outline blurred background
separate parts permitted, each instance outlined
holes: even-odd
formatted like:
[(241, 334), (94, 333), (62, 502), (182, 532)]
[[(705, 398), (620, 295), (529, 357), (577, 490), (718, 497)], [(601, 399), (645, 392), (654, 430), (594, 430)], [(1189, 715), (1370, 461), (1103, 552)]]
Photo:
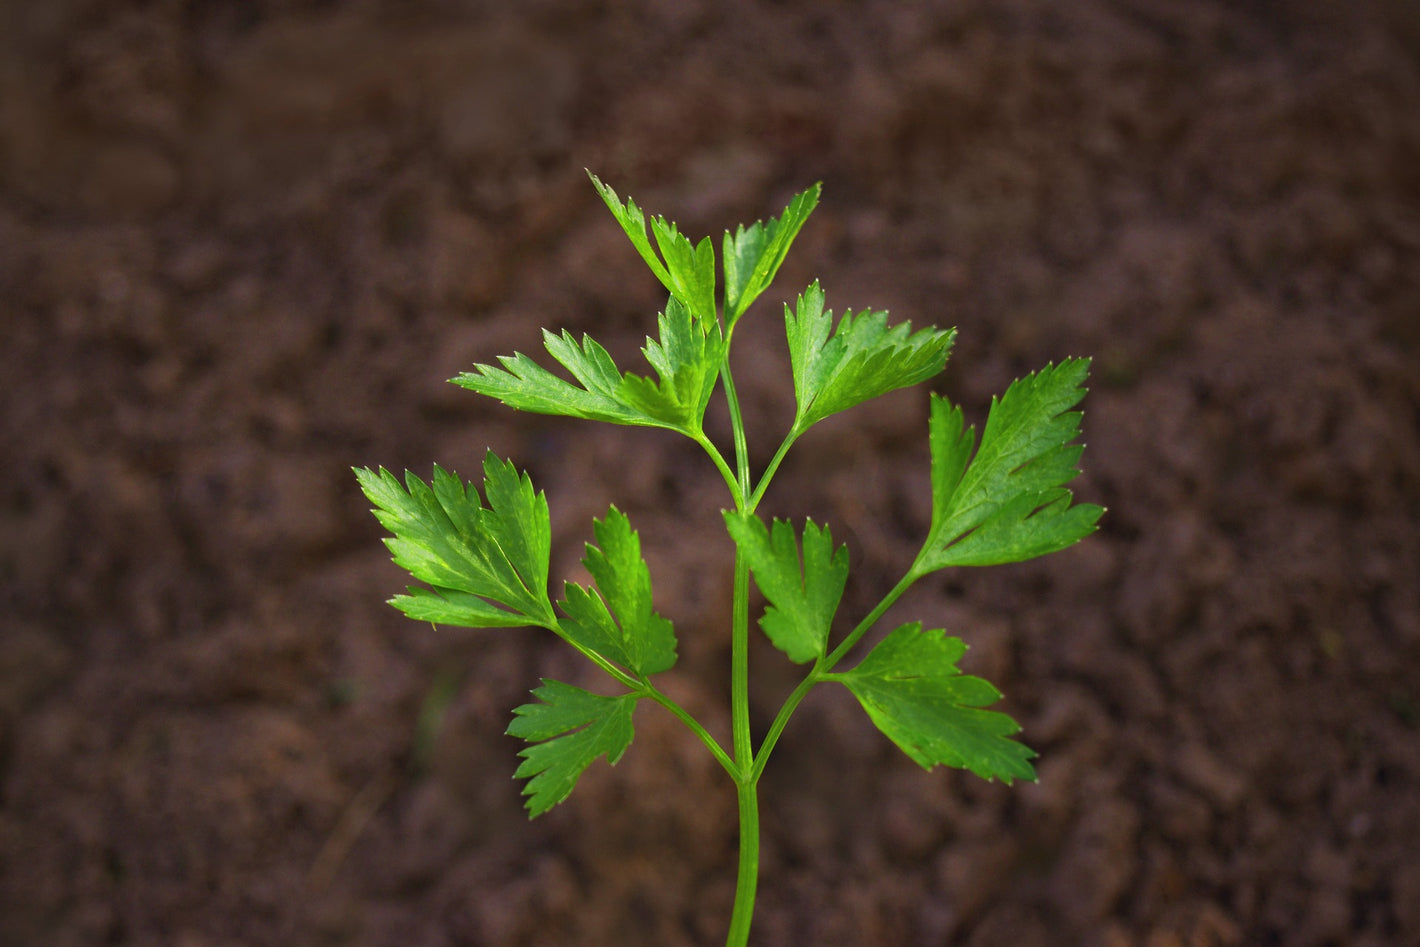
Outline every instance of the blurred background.
[[(532, 630), (429, 629), (383, 604), (403, 586), (349, 468), (449, 466), (472, 478), (488, 448), (528, 469), (554, 512), (554, 581), (575, 575), (591, 521), (615, 502), (642, 533), (660, 610), (677, 623), (682, 659), (663, 686), (725, 733), (730, 572), (723, 483), (690, 443), (662, 433), (517, 414), (444, 380), (498, 354), (541, 353), (540, 327), (594, 332), (628, 368), (665, 299), (585, 179), (584, 167), (696, 237), (777, 213), (794, 192), (822, 179), (825, 193), (776, 284), (746, 319), (737, 374), (761, 465), (793, 413), (777, 307), (820, 276), (833, 309), (888, 308), (896, 319), (960, 328), (949, 370), (932, 384), (976, 420), (1013, 378), (1070, 354), (1095, 356), (1079, 497), (1111, 509), (1095, 538), (1035, 564), (934, 576), (893, 611), (967, 639), (966, 670), (998, 683), (1039, 759), (1040, 783), (1007, 787), (951, 771), (922, 772), (874, 730), (846, 692), (815, 691), (788, 728), (763, 783), (765, 844), (756, 943), (828, 945), (1390, 945), (1420, 942), (1420, 24), (1414, 3), (1305, 0), (953, 0), (946, 2), (295, 0), (12, 0), (0, 7), (0, 937), (4, 945), (684, 945), (722, 942), (734, 886), (734, 791), (700, 745), (663, 712), (638, 712), (636, 742), (616, 769), (594, 765), (567, 803), (531, 824), (522, 813), (509, 713), (543, 675), (602, 686), (568, 649)], [(918, 388), (857, 409), (806, 437), (766, 499), (766, 513), (828, 520), (855, 562), (843, 617), (862, 616), (912, 560), (928, 522), (925, 392)], [(761, 732), (797, 674), (775, 650), (759, 647), (752, 670)]]

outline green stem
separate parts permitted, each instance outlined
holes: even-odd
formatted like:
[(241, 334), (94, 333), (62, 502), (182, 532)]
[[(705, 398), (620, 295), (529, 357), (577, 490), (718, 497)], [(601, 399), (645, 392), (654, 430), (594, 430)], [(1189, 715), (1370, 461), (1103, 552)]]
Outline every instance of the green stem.
[(909, 571), (877, 605), (822, 662), (821, 668), (816, 666), (816, 671), (829, 672), (851, 650), (869, 629), (874, 626), (882, 616), (915, 582), (920, 577), (916, 571)]
[(629, 674), (621, 668), (595, 651), (585, 647), (567, 635), (563, 629), (560, 620), (553, 616), (545, 622), (544, 626), (610, 676), (629, 689), (641, 693), (648, 693), (648, 686), (644, 680)]
[(710, 439), (701, 432), (694, 438), (714, 463), (727, 484), (738, 508), (743, 502), (743, 493), (735, 472), (731, 470), (723, 455)]
[(727, 356), (720, 369), (733, 432), (737, 469), (738, 494), (736, 498), (741, 511), (747, 511), (743, 504), (750, 493), (750, 473), (747, 443), (741, 408)]
[(645, 678), (633, 676), (600, 654), (571, 639), (564, 631), (555, 615), (546, 621), (546, 626), (565, 642), (581, 653), (600, 669), (632, 691), (652, 700), (664, 707), (685, 724), (706, 746), (715, 758), (732, 778), (738, 779), (743, 770), (726, 752), (720, 744), (692, 714), (671, 698), (663, 693)]
[[(731, 663), (731, 697), (732, 733), (740, 829), (739, 852), (735, 900), (726, 947), (745, 947), (748, 942), (757, 888), (759, 857), (759, 815), (757, 795), (757, 777), (751, 775), (755, 766), (749, 711), (748, 652), (749, 569), (747, 559), (736, 550), (732, 618)], [(747, 443), (740, 404), (727, 358), (720, 368), (734, 439), (737, 473), (736, 484), (732, 487), (738, 511), (746, 511), (750, 490), (750, 472)]]
[(738, 772), (737, 782), (747, 776), (753, 765), (753, 749), (750, 725), (748, 690), (748, 590), (749, 570), (747, 561), (736, 552), (733, 598), (732, 636), (732, 671), (731, 688), (733, 749)]
[[(748, 683), (748, 625), (749, 567), (746, 558), (736, 550), (733, 595), (732, 626), (732, 665), (731, 694), (732, 732), (735, 760), (742, 776), (748, 773), (752, 765), (753, 749), (749, 718)], [(734, 438), (738, 474), (735, 500), (738, 509), (744, 512), (749, 490), (749, 466), (742, 414), (727, 357), (720, 367)]]
[(734, 905), (730, 926), (725, 947), (747, 947), (752, 921), (757, 887), (759, 860), (759, 816), (756, 781), (749, 779), (737, 782), (740, 829), (739, 864)]
[(756, 756), (750, 779), (757, 781), (761, 776), (770, 754), (793, 713), (810, 690), (821, 681), (821, 674), (820, 661), (791, 693), (782, 706), (765, 737)]
[(915, 571), (909, 571), (878, 604), (829, 655), (820, 659), (784, 702), (754, 757), (754, 764), (750, 776), (756, 782), (762, 773), (770, 755), (789, 719), (812, 687), (826, 679), (836, 665), (897, 600), (907, 591), (919, 576)]
[(747, 510), (752, 512), (757, 508), (770, 482), (789, 450), (796, 441), (801, 432), (796, 428), (786, 436), (763, 473), (746, 506)]
[(678, 703), (648, 682), (643, 682), (641, 690), (646, 696), (662, 706), (675, 716), (703, 742), (715, 758), (732, 778), (738, 778), (740, 770), (736, 763), (720, 744), (696, 718)]

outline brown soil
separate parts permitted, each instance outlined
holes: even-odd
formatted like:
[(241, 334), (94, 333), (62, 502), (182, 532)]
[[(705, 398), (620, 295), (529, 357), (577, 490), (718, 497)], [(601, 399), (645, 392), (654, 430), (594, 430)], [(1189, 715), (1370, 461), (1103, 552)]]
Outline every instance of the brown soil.
[[(914, 767), (840, 691), (813, 695), (788, 730), (764, 782), (765, 848), (755, 943), (845, 945), (1398, 945), (1420, 942), (1420, 21), (1405, 2), (1010, 0), (947, 3), (577, 2), (61, 0), (0, 5), (0, 371), (6, 394), (0, 431), (0, 942), (9, 945), (676, 945), (720, 942), (734, 886), (734, 794), (703, 749), (662, 712), (641, 712), (636, 742), (618, 768), (594, 767), (567, 803), (531, 824), (522, 816), (508, 713), (545, 674), (597, 686), (596, 676), (544, 634), (423, 628), (382, 604), (401, 584), (349, 468), (451, 466), (473, 476), (487, 447), (529, 468), (554, 509), (554, 576), (574, 576), (590, 518), (616, 502), (643, 533), (662, 611), (677, 621), (683, 661), (665, 685), (724, 733), (728, 588), (723, 485), (691, 447), (666, 434), (520, 415), (442, 382), (475, 361), (537, 346), (540, 326), (590, 330), (629, 361), (663, 299), (585, 180), (584, 166), (697, 235), (777, 211), (793, 191), (822, 178), (826, 195), (772, 295), (782, 299), (821, 275), (834, 308), (889, 307), (898, 318), (960, 327), (958, 351), (939, 385), (977, 417), (1014, 376), (1069, 354), (1096, 355), (1081, 496), (1111, 507), (1100, 535), (1038, 564), (946, 575), (895, 611), (945, 627), (974, 644), (966, 669), (997, 681), (1040, 757), (1040, 784), (1011, 787)], [(766, 509), (826, 519), (850, 544), (856, 569), (844, 612), (859, 616), (911, 558), (926, 524), (925, 394), (918, 389), (862, 408), (810, 436), (783, 471)], [(755, 455), (764, 461), (790, 406), (773, 299), (761, 305), (739, 369)], [(795, 670), (765, 646), (753, 656), (759, 728), (794, 680)]]

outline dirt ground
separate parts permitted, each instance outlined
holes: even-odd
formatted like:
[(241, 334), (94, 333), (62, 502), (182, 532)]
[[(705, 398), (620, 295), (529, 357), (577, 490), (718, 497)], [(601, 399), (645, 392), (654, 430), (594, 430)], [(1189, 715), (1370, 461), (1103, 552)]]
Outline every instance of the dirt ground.
[[(537, 351), (540, 326), (593, 332), (629, 365), (663, 298), (584, 178), (584, 167), (697, 236), (777, 212), (794, 191), (822, 179), (825, 197), (743, 341), (738, 373), (760, 464), (792, 412), (777, 305), (820, 276), (835, 310), (871, 306), (961, 332), (941, 390), (976, 419), (1013, 377), (1070, 354), (1096, 356), (1079, 496), (1111, 508), (1099, 535), (1039, 563), (942, 575), (894, 609), (969, 640), (968, 670), (996, 681), (1039, 758), (1040, 783), (1007, 787), (951, 771), (922, 772), (873, 729), (847, 693), (815, 692), (789, 727), (763, 782), (765, 842), (757, 945), (1407, 945), (1420, 941), (1420, 19), (1406, 3), (961, 0), (940, 3), (204, 0), (0, 4), (0, 471), (0, 943), (7, 945), (682, 945), (722, 943), (734, 882), (734, 792), (702, 748), (663, 712), (638, 711), (636, 742), (616, 769), (595, 765), (566, 804), (530, 824), (522, 814), (508, 714), (544, 674), (598, 687), (596, 676), (544, 633), (421, 627), (382, 604), (402, 585), (349, 468), (450, 466), (472, 477), (486, 448), (515, 459), (548, 494), (554, 521), (554, 579), (574, 575), (592, 518), (616, 502), (643, 534), (661, 611), (677, 622), (683, 660), (664, 685), (725, 733), (730, 579), (722, 483), (692, 446), (668, 434), (517, 414), (443, 380), (495, 355)], [(843, 612), (861, 616), (911, 561), (927, 523), (926, 393), (917, 389), (861, 408), (809, 436), (781, 473), (765, 511), (829, 521), (856, 564)], [(752, 668), (761, 732), (796, 671), (765, 645)]]

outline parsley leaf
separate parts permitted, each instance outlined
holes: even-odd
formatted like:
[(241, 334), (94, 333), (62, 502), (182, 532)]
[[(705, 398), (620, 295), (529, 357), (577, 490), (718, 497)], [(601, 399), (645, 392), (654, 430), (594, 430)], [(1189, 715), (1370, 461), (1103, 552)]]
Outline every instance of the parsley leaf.
[(920, 383), (943, 370), (955, 337), (955, 329), (926, 328), (912, 334), (910, 323), (904, 322), (888, 328), (886, 312), (844, 313), (832, 335), (832, 312), (824, 310), (824, 295), (817, 281), (798, 297), (796, 308), (785, 307), (785, 319), (797, 404), (794, 431), (801, 432), (820, 420), (888, 392)]
[(588, 172), (593, 184), (645, 262), (670, 293), (682, 302), (696, 318), (708, 325), (716, 319), (714, 254), (713, 247), (708, 236), (693, 246), (688, 238), (681, 234), (676, 225), (659, 216), (651, 218), (651, 232), (661, 256), (657, 256), (648, 239), (645, 214), (629, 197), (624, 206), (615, 191)]
[(849, 567), (847, 546), (839, 546), (835, 552), (830, 531), (807, 520), (803, 532), (803, 563), (791, 523), (776, 519), (771, 532), (760, 518), (749, 513), (726, 512), (725, 517), (728, 530), (747, 561), (759, 589), (770, 602), (759, 623), (772, 642), (798, 664), (824, 656), (831, 623), (843, 594)]
[(654, 420), (623, 403), (618, 396), (622, 375), (607, 351), (593, 339), (584, 335), (580, 345), (569, 331), (565, 330), (559, 335), (543, 329), (545, 348), (580, 382), (580, 387), (553, 374), (522, 353), (498, 357), (503, 368), (477, 363), (473, 372), (464, 372), (450, 380), (454, 384), (497, 399), (514, 409), (544, 414), (560, 415), (625, 424), (656, 424)]
[(779, 218), (753, 224), (747, 228), (741, 224), (733, 235), (727, 231), (722, 242), (725, 277), (725, 316), (731, 329), (748, 307), (772, 282), (798, 232), (817, 205), (821, 189), (821, 184), (816, 184), (793, 198)]
[(675, 664), (677, 643), (671, 623), (653, 610), (649, 570), (641, 554), (639, 539), (626, 516), (613, 506), (604, 520), (593, 522), (599, 548), (588, 543), (583, 563), (595, 580), (596, 592), (571, 582), (565, 585), (565, 599), (560, 605), (569, 618), (561, 623), (564, 635), (574, 644), (600, 654), (643, 677), (666, 670)]
[(515, 409), (536, 413), (569, 416), (622, 424), (668, 428), (696, 439), (701, 434), (704, 415), (715, 386), (726, 347), (717, 323), (704, 327), (680, 300), (672, 296), (658, 320), (660, 339), (647, 339), (643, 353), (660, 378), (659, 383), (630, 373), (623, 374), (605, 348), (587, 335), (579, 343), (566, 329), (559, 335), (543, 330), (546, 349), (581, 385), (577, 385), (553, 374), (522, 353), (500, 357), (501, 368), (482, 363), (450, 380), (455, 384), (494, 398)]
[(407, 472), (404, 487), (388, 469), (354, 471), (365, 495), (375, 506), (374, 515), (394, 535), (385, 539), (396, 563), (433, 589), (411, 588), (408, 595), (396, 596), (390, 603), (413, 618), (473, 627), (537, 625), (550, 628), (555, 621), (547, 591), (551, 536), (549, 514), (544, 494), (534, 491), (529, 477), (489, 452), (484, 460), (484, 489), (489, 505), (485, 509), (474, 483), (464, 484), (457, 475), (436, 466), (430, 484)]
[(1035, 772), (1028, 760), (1037, 754), (1011, 737), (1021, 728), (1004, 713), (981, 709), (1001, 699), (998, 690), (984, 679), (960, 674), (957, 664), (967, 647), (959, 638), (945, 637), (942, 629), (923, 631), (920, 622), (899, 626), (881, 642), (853, 670), (827, 676), (848, 686), (878, 728), (925, 770), (938, 764), (967, 769), (984, 779), (1000, 778), (1009, 783), (1018, 778), (1034, 780)]
[(1076, 476), (1083, 446), (1069, 443), (1078, 436), (1081, 412), (1069, 410), (1083, 398), (1089, 359), (1069, 359), (1014, 382), (999, 400), (993, 399), (979, 449), (971, 458), (975, 437), (974, 428), (964, 428), (961, 410), (932, 395), (929, 431), (933, 512), (929, 536), (913, 569), (919, 575), (950, 566), (987, 565), (1023, 561), (1068, 547), (1094, 531), (1104, 508), (1091, 504), (1071, 505), (1072, 494), (1064, 485)]
[(660, 340), (647, 339), (643, 353), (660, 377), (659, 385), (649, 379), (631, 374), (624, 376), (617, 394), (623, 403), (659, 424), (691, 435), (702, 430), (703, 419), (718, 378), (726, 347), (720, 328), (712, 320), (704, 330), (679, 298), (671, 297), (658, 320)]
[(515, 772), (515, 778), (530, 778), (522, 793), (529, 797), (526, 804), (531, 817), (536, 817), (566, 799), (582, 774), (599, 756), (605, 756), (610, 765), (617, 763), (633, 739), (632, 712), (638, 697), (632, 693), (609, 698), (554, 680), (544, 679), (542, 686), (531, 692), (541, 702), (519, 706), (514, 711), (515, 717), (506, 732), (535, 744), (519, 751), (523, 761)]

